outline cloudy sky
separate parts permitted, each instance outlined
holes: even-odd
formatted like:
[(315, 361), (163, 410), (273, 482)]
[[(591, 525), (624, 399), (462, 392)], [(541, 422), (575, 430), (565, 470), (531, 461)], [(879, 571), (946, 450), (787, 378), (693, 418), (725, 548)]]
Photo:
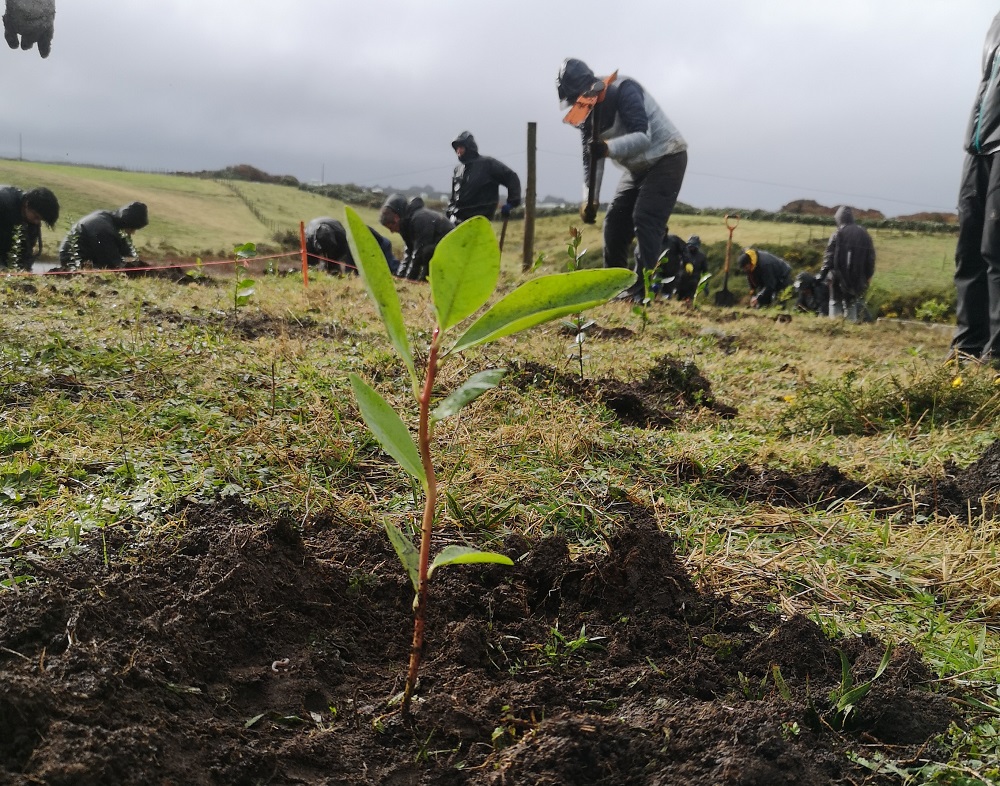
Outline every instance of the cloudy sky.
[[(889, 215), (955, 208), (964, 132), (978, 80), (985, 32), (1000, 6), (986, 0), (636, 0), (355, 1), (323, 0), (58, 0), (51, 56), (0, 48), (0, 156), (156, 170), (214, 169), (241, 162), (304, 180), (448, 190), (455, 159), (449, 143), (460, 131), (471, 130), (482, 150), (525, 174), (527, 123), (537, 122), (538, 195), (579, 200), (582, 179), (578, 132), (562, 122), (553, 80), (564, 57), (580, 57), (600, 75), (614, 70), (637, 79), (650, 91), (689, 142), (689, 166), (680, 199), (699, 207), (776, 208), (797, 197), (876, 208)], [(615, 180), (606, 177), (602, 199), (610, 198)]]

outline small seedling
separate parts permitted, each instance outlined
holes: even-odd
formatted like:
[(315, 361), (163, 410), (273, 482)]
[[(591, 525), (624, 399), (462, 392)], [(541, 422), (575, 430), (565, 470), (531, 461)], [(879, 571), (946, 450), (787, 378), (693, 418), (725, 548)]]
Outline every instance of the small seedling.
[(404, 716), (408, 715), (422, 655), (429, 583), (436, 569), (448, 565), (479, 563), (514, 564), (505, 556), (457, 545), (447, 545), (431, 560), (431, 536), (438, 508), (438, 490), (432, 454), (434, 424), (455, 414), (498, 384), (506, 369), (491, 369), (476, 373), (432, 408), (435, 387), (442, 364), (460, 352), (600, 304), (635, 282), (635, 273), (621, 269), (585, 270), (539, 277), (522, 284), (490, 307), (449, 344), (444, 343), (448, 333), (481, 310), (494, 293), (500, 276), (500, 251), (489, 221), (480, 216), (460, 224), (440, 241), (429, 264), (429, 285), (436, 321), (429, 346), (423, 382), (418, 375), (397, 292), (379, 246), (359, 215), (348, 206), (345, 210), (350, 247), (365, 286), (382, 319), (390, 341), (405, 366), (418, 411), (417, 443), (398, 413), (360, 377), (351, 373), (350, 380), (362, 417), (384, 450), (421, 486), (424, 502), (419, 550), (395, 525), (385, 521), (386, 531), (414, 587), (414, 627), (409, 667), (400, 707)]
[(649, 323), (649, 319), (648, 308), (651, 303), (655, 293), (653, 291), (653, 270), (643, 269), (644, 295), (642, 303), (634, 305), (632, 311), (640, 318), (642, 327), (640, 332), (643, 332)]
[[(567, 357), (576, 359), (578, 363), (580, 380), (584, 381), (584, 361), (586, 357), (584, 350), (587, 330), (596, 323), (592, 320), (585, 320), (581, 314), (577, 313), (562, 322), (563, 326), (574, 332), (573, 346)], [(572, 225), (569, 230), (570, 241), (567, 247), (567, 270), (573, 272), (581, 269), (581, 262), (588, 249), (578, 250), (582, 240), (582, 232)]]
[(829, 721), (831, 726), (837, 729), (844, 729), (855, 705), (868, 694), (874, 683), (885, 671), (889, 664), (893, 650), (893, 646), (890, 642), (875, 673), (871, 680), (854, 686), (851, 671), (851, 665), (843, 651), (837, 650), (840, 657), (842, 669), (842, 678), (840, 686), (832, 691), (829, 698), (834, 705), (834, 710)]
[(233, 247), (236, 259), (235, 272), (234, 301), (234, 315), (239, 308), (248, 304), (254, 293), (255, 280), (249, 277), (248, 266), (240, 264), (241, 261), (251, 259), (257, 255), (255, 243), (247, 243)]

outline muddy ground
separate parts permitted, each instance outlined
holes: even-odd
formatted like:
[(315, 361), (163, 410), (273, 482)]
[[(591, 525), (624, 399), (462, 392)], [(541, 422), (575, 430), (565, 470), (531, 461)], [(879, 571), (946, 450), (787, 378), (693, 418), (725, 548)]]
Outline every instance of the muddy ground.
[[(906, 643), (892, 647), (884, 673), (878, 674), (887, 645), (871, 636), (831, 639), (804, 617), (783, 619), (763, 604), (737, 602), (696, 589), (649, 511), (630, 503), (615, 506), (614, 536), (604, 553), (572, 560), (565, 539), (511, 536), (498, 547), (515, 565), (450, 568), (434, 577), (422, 678), (409, 720), (389, 700), (400, 691), (410, 642), (412, 589), (384, 535), (356, 529), (331, 510), (302, 519), (258, 512), (231, 500), (183, 509), (183, 525), (144, 540), (126, 524), (90, 534), (81, 551), (56, 561), (15, 553), (13, 568), (40, 579), (0, 595), (0, 784), (246, 784), (438, 784), (619, 786), (673, 784), (897, 784), (864, 764), (880, 757), (907, 762), (938, 755), (936, 739), (958, 715), (950, 697), (937, 691), (917, 653)], [(706, 469), (691, 463), (677, 466), (680, 481), (712, 484), (733, 496), (783, 506), (821, 506), (849, 500), (890, 508), (896, 500), (827, 466), (798, 477), (767, 468)], [(627, 386), (604, 379), (583, 387), (586, 394), (608, 403), (635, 392), (643, 408), (623, 407), (640, 425), (665, 425), (691, 407), (729, 417), (695, 367), (664, 358), (646, 379)], [(967, 507), (1000, 487), (996, 445), (969, 469), (950, 468), (931, 496)], [(513, 368), (514, 385), (570, 385), (544, 368)], [(859, 690), (852, 703), (838, 702), (848, 685), (842, 664)]]
[(870, 636), (830, 641), (806, 618), (783, 620), (765, 609), (698, 592), (675, 558), (669, 537), (655, 530), (646, 511), (631, 508), (605, 556), (571, 561), (565, 540), (509, 538), (501, 547), (515, 567), (459, 568), (437, 575), (419, 696), (408, 724), (386, 702), (400, 686), (409, 644), (412, 591), (384, 537), (347, 528), (333, 516), (302, 522), (264, 517), (237, 504), (188, 508), (185, 528), (138, 545), (126, 529), (109, 530), (77, 556), (37, 566), (45, 582), (0, 596), (0, 782), (16, 784), (672, 784), (889, 783), (849, 758), (883, 753), (896, 760), (929, 755), (954, 714), (948, 698), (928, 689), (928, 673), (909, 645), (896, 646), (887, 669), (848, 713), (835, 707), (836, 692), (843, 686), (840, 651), (849, 660), (854, 684), (872, 680), (887, 647)]

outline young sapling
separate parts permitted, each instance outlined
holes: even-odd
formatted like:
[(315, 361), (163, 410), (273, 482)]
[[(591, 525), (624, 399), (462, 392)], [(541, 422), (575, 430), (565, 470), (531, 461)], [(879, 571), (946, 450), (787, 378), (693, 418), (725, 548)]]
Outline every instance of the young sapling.
[(414, 626), (409, 665), (401, 705), (403, 716), (408, 716), (422, 656), (429, 583), (438, 568), (448, 565), (479, 563), (513, 564), (507, 556), (456, 545), (447, 545), (431, 560), (432, 531), (438, 508), (438, 488), (432, 453), (434, 424), (455, 414), (498, 384), (506, 370), (501, 368), (477, 372), (435, 405), (435, 386), (442, 364), (461, 352), (549, 321), (599, 305), (634, 283), (636, 274), (624, 269), (587, 270), (544, 276), (527, 281), (485, 310), (453, 340), (449, 334), (483, 309), (496, 289), (500, 273), (500, 249), (489, 221), (480, 216), (462, 223), (440, 241), (429, 264), (429, 287), (436, 320), (421, 381), (416, 367), (397, 292), (378, 244), (358, 214), (348, 206), (345, 210), (350, 247), (365, 286), (380, 315), (390, 341), (405, 366), (417, 408), (417, 442), (399, 414), (379, 394), (355, 373), (349, 377), (362, 417), (382, 447), (421, 487), (424, 500), (419, 549), (396, 527), (386, 520), (384, 527), (414, 587)]

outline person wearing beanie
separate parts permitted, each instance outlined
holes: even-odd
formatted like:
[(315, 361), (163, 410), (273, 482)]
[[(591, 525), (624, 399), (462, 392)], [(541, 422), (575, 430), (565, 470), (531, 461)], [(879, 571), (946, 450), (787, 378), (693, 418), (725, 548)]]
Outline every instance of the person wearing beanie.
[(143, 202), (133, 202), (114, 211), (96, 211), (80, 219), (71, 229), (60, 245), (59, 256), (61, 265), (66, 269), (94, 268), (99, 269), (117, 269), (136, 264), (139, 256), (133, 244), (132, 234), (148, 224), (148, 208)]
[(556, 80), (557, 91), (562, 107), (570, 109), (563, 121), (579, 129), (582, 135), (584, 170), (584, 200), (581, 205), (581, 219), (586, 223), (595, 223), (605, 159), (624, 170), (605, 217), (603, 231), (605, 267), (629, 267), (628, 253), (634, 239), (638, 243), (635, 261), (636, 283), (617, 298), (641, 303), (645, 297), (644, 271), (654, 269), (659, 258), (663, 233), (678, 198), (687, 164), (687, 143), (645, 87), (634, 79), (614, 74), (599, 79), (582, 60), (568, 58), (563, 63)]

